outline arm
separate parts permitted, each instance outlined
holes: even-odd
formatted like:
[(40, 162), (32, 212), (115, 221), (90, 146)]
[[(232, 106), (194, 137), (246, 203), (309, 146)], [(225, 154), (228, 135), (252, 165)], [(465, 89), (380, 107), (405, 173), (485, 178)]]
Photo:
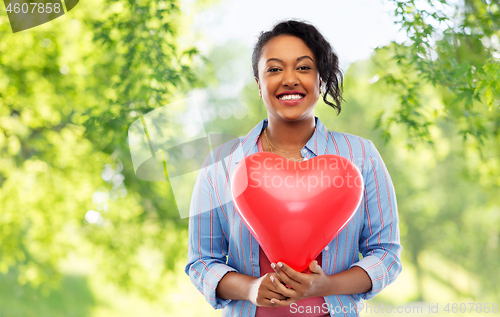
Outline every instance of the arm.
[(274, 306), (270, 301), (270, 297), (286, 298), (275, 291), (269, 274), (257, 278), (238, 273), (237, 270), (227, 265), (225, 260), (228, 253), (228, 247), (219, 218), (218, 208), (214, 201), (216, 196), (212, 184), (214, 184), (213, 179), (207, 168), (203, 168), (199, 174), (193, 192), (190, 209), (188, 262), (185, 269), (192, 282), (205, 297), (206, 301), (216, 309), (223, 308), (229, 304), (231, 300), (248, 300), (258, 306)]
[(387, 286), (394, 281), (401, 271), (401, 262), (400, 257), (402, 248), (400, 243), (399, 232), (399, 219), (396, 198), (393, 184), (385, 165), (377, 150), (370, 140), (367, 153), (368, 171), (364, 194), (365, 196), (364, 215), (365, 223), (359, 242), (360, 250), (364, 258), (358, 262), (351, 265), (351, 268), (358, 267), (364, 269), (372, 281), (372, 289), (366, 292), (361, 292), (364, 299), (371, 299)]
[(193, 192), (191, 202), (189, 224), (189, 231), (188, 262), (185, 268), (185, 272), (189, 275), (191, 281), (196, 287), (205, 297), (206, 301), (216, 309), (224, 308), (231, 300), (216, 297), (216, 289), (221, 279), (229, 272), (236, 272), (237, 270), (227, 265), (225, 259), (228, 249), (227, 243), (224, 239), (224, 236), (218, 215), (217, 208), (213, 207), (215, 198), (212, 175), (210, 175), (209, 170), (205, 167), (200, 170)]
[(217, 297), (228, 299), (239, 300), (250, 300), (251, 285), (254, 283), (257, 278), (248, 275), (242, 274), (235, 272), (231, 272), (226, 274), (219, 284), (216, 291)]
[(236, 300), (246, 300), (250, 301), (257, 306), (275, 307), (276, 305), (270, 301), (273, 297), (284, 301), (285, 297), (277, 291), (270, 276), (276, 279), (276, 274), (266, 274), (259, 278), (254, 277), (234, 272), (228, 272), (219, 283), (217, 290), (217, 297)]
[(345, 271), (332, 275), (326, 275), (329, 279), (328, 283), (323, 291), (319, 292), (319, 296), (325, 296), (347, 294), (353, 294), (366, 292), (372, 289), (372, 282), (367, 272), (363, 269), (359, 267), (353, 267)]

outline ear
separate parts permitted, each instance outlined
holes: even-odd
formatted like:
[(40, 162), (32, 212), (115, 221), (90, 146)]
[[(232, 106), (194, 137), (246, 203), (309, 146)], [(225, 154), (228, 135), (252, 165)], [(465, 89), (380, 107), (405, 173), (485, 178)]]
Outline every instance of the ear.
[(260, 84), (258, 78), (254, 77), (255, 80), (258, 86), (259, 94), (261, 98), (261, 89)]

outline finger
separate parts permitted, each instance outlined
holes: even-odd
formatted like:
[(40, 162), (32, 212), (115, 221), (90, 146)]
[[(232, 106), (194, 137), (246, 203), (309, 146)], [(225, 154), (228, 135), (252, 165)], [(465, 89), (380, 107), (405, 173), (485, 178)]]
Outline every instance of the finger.
[(273, 273), (269, 275), (271, 276), (269, 277), (272, 277), (271, 281), (273, 281), (273, 284), (277, 285), (278, 283), (284, 285), (286, 284), (282, 281), (277, 273)]
[[(297, 286), (297, 284), (302, 284), (297, 280), (301, 280), (301, 273), (299, 273), (294, 270), (285, 264), (281, 262), (278, 262), (278, 265), (275, 266), (275, 270), (278, 275), (282, 281), (293, 288), (294, 288), (294, 285)], [(281, 263), (281, 268), (280, 266)]]
[(309, 269), (311, 272), (312, 273), (321, 274), (323, 272), (322, 268), (318, 265), (318, 261), (314, 260), (309, 264)]
[(269, 301), (275, 306), (290, 306), (294, 301), (293, 299), (289, 298), (285, 300), (279, 300), (275, 298), (273, 298)]
[(269, 290), (269, 294), (266, 297), (270, 298), (268, 299), (274, 298), (278, 298), (276, 299), (283, 300), (288, 298), (288, 297), (278, 292), (273, 290)]
[[(268, 294), (268, 296), (264, 296), (263, 299), (263, 301), (266, 305), (263, 306), (272, 307), (277, 307), (277, 303), (280, 301), (288, 299), (286, 298), (280, 298), (279, 296), (275, 296), (271, 294)], [(274, 303), (272, 302), (270, 301), (274, 301)]]
[(282, 284), (273, 282), (273, 283), (275, 286), (277, 291), (284, 296), (288, 297), (292, 297), (294, 296), (296, 292), (294, 289), (290, 289), (286, 287)]
[(275, 298), (281, 300), (287, 299), (290, 297), (285, 296), (282, 294), (270, 289), (267, 289), (262, 295), (263, 298), (269, 300), (273, 298)]
[(282, 285), (287, 288), (292, 288), (300, 286), (300, 283), (298, 283), (290, 278), (284, 271), (277, 269), (277, 275), (280, 280)]
[(285, 296), (290, 297), (288, 296), (294, 295), (289, 291), (293, 289), (287, 287), (284, 283), (278, 283), (276, 278), (272, 277), (273, 284), (277, 292), (284, 295)]
[(270, 276), (270, 279), (273, 285), (272, 287), (271, 285), (269, 289), (268, 287), (268, 290), (276, 294), (279, 294), (279, 296), (285, 296), (280, 292), (280, 288), (279, 290), (278, 285), (283, 285), (278, 281), (276, 277), (272, 276)]
[[(277, 291), (278, 289), (276, 281), (277, 279), (273, 276), (271, 274), (270, 279), (274, 286)], [(279, 284), (281, 284), (280, 282)]]
[[(280, 267), (278, 267), (275, 263), (271, 263), (271, 266), (276, 274), (276, 275), (278, 278), (279, 279), (280, 279), (279, 274), (280, 273), (282, 273), (283, 272)], [(281, 280), (279, 280), (283, 283), (285, 283)]]

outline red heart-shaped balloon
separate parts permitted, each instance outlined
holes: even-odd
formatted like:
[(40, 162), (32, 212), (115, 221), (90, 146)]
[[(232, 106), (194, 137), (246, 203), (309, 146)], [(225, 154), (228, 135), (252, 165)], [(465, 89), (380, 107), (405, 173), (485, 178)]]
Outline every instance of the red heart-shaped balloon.
[(298, 272), (302, 272), (330, 241), (334, 239), (350, 220), (359, 206), (362, 196), (363, 180), (359, 169), (349, 160), (341, 156), (329, 154), (318, 156), (302, 162), (294, 162), (275, 154), (266, 152), (258, 152), (244, 158), (237, 165), (231, 177), (231, 195), (239, 214), (264, 251), (271, 262), (284, 262)]

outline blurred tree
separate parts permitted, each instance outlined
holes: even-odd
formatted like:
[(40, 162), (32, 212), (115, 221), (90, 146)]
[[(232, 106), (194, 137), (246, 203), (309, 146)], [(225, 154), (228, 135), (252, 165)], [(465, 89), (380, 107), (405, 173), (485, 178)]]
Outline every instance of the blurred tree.
[[(500, 77), (500, 4), (496, 1), (483, 0), (439, 1), (411, 1), (388, 0), (396, 6), (394, 11), (397, 21), (410, 39), (402, 44), (393, 43), (376, 51), (386, 53), (375, 55), (375, 62), (378, 66), (377, 77), (388, 84), (398, 101), (394, 107), (382, 107), (376, 117), (375, 127), (380, 129), (386, 142), (393, 137), (395, 130), (407, 136), (406, 147), (422, 149), (421, 140), (433, 144), (434, 157), (442, 157), (433, 163), (433, 172), (426, 177), (429, 188), (417, 188), (411, 185), (411, 175), (422, 179), (413, 172), (404, 179), (403, 191), (412, 190), (414, 194), (403, 194), (403, 205), (415, 212), (408, 221), (406, 244), (420, 275), (423, 270), (417, 261), (423, 250), (433, 250), (471, 271), (480, 279), (483, 286), (499, 296), (498, 278), (491, 278), (493, 267), (500, 260), (491, 252), (498, 249), (499, 233), (497, 229), (500, 225), (498, 217), (500, 202), (497, 194), (500, 189)], [(435, 87), (435, 95), (439, 96), (439, 100), (432, 100), (426, 92), (429, 84)], [(425, 207), (424, 201), (432, 201), (432, 206)], [(417, 151), (413, 151), (412, 156), (421, 157)], [(461, 135), (462, 142), (456, 139), (455, 135)], [(411, 215), (403, 212), (403, 218)], [(421, 213), (431, 213), (427, 217)]]
[[(314, 110), (329, 129), (356, 134), (372, 140), (377, 147), (388, 169), (395, 186), (399, 212), (404, 264), (403, 270), (415, 269), (416, 291), (413, 299), (419, 301), (433, 301), (432, 292), (426, 286), (426, 281), (433, 280), (444, 286), (455, 298), (465, 300), (487, 298), (497, 299), (500, 295), (495, 267), (500, 260), (499, 254), (500, 202), (498, 197), (500, 161), (498, 157), (490, 157), (486, 160), (481, 159), (474, 142), (468, 139), (464, 144), (459, 133), (460, 123), (444, 118), (437, 119), (428, 131), (432, 139), (432, 143), (414, 141), (413, 147), (408, 147), (408, 135), (404, 125), (394, 125), (390, 142), (384, 143), (384, 134), (379, 130), (372, 130), (380, 110), (392, 111), (400, 106), (400, 99), (393, 86), (378, 78), (379, 74), (397, 63), (387, 50), (378, 50), (369, 60), (356, 62), (350, 65), (345, 77), (345, 103), (339, 117), (335, 116), (331, 109), (320, 101)], [(422, 83), (420, 97), (430, 108), (444, 109), (443, 97), (431, 83)], [(435, 259), (440, 265), (427, 261), (429, 256)], [(463, 277), (457, 274), (462, 271), (468, 272)]]
[[(6, 14), (0, 16), (0, 271), (4, 273), (16, 265), (20, 282), (49, 287), (58, 275), (57, 263), (71, 252), (84, 252), (98, 259), (101, 273), (124, 286), (153, 297), (169, 284), (168, 274), (177, 259), (186, 253), (187, 221), (179, 218), (169, 183), (151, 183), (138, 180), (132, 169), (126, 137), (128, 125), (142, 115), (181, 96), (186, 88), (202, 86), (200, 79), (211, 75), (196, 72), (204, 60), (197, 50), (182, 44), (188, 41), (180, 35), (188, 21), (177, 0), (149, 1), (102, 0), (81, 3), (67, 15), (44, 25), (21, 33), (11, 34)], [(384, 148), (377, 143), (394, 179), (401, 211), (404, 252), (422, 276), (437, 275), (422, 263), (422, 253), (433, 252), (459, 264), (479, 278), (486, 293), (499, 293), (497, 280), (491, 277), (498, 262), (499, 220), (499, 129), (498, 34), (499, 8), (494, 1), (466, 0), (455, 11), (458, 15), (443, 12), (438, 5), (449, 6), (447, 1), (407, 1), (385, 0), (396, 4), (395, 15), (410, 37), (410, 41), (401, 45), (394, 43), (376, 51), (370, 67), (353, 65), (346, 78), (346, 106), (341, 121), (330, 121), (329, 128), (354, 133), (377, 140), (370, 127), (378, 126), (386, 139), (392, 135), (393, 141)], [(258, 101), (255, 82), (251, 78), (240, 95), (223, 100), (218, 93), (209, 94), (209, 102), (218, 116), (213, 116), (206, 129), (223, 129), (222, 133), (244, 134), (265, 115), (265, 107)], [(227, 63), (229, 54), (249, 54), (243, 47), (215, 49), (211, 59), (216, 66)], [(242, 96), (250, 110), (249, 118), (243, 117), (238, 99)], [(419, 140), (433, 141), (434, 147), (423, 147)], [(455, 287), (452, 276), (441, 281)], [(418, 151), (403, 152), (407, 144)], [(422, 284), (418, 298), (426, 298)], [(439, 23), (450, 25), (440, 32)], [(461, 134), (465, 141), (460, 144), (456, 134)], [(220, 83), (234, 80), (220, 77)], [(331, 117), (331, 108), (325, 107)]]
[[(428, 129), (440, 118), (446, 117), (458, 123), (464, 140), (469, 137), (475, 139), (481, 146), (487, 138), (498, 138), (499, 132), (500, 82), (498, 75), (500, 71), (500, 6), (498, 1), (486, 0), (463, 0), (459, 1), (441, 0), (384, 0), (395, 5), (394, 13), (396, 21), (407, 34), (409, 40), (401, 44), (393, 43), (377, 50), (389, 50), (392, 58), (398, 62), (393, 68), (382, 70), (378, 75), (393, 87), (400, 100), (399, 106), (391, 111), (381, 110), (378, 114), (377, 127), (383, 130), (386, 140), (391, 136), (390, 128), (395, 124), (402, 124), (407, 128), (410, 138), (409, 147), (414, 144), (415, 138), (433, 142)], [(439, 88), (444, 100), (444, 108), (437, 110), (420, 98), (421, 88), (424, 83), (430, 83)]]
[(0, 269), (4, 274), (14, 265), (19, 269), (19, 282), (40, 285), (47, 290), (58, 282), (58, 262), (72, 252), (89, 255), (99, 260), (99, 267), (103, 275), (142, 294), (154, 297), (168, 285), (168, 274), (179, 257), (185, 257), (187, 221), (180, 218), (168, 183), (154, 183), (137, 180), (133, 171), (126, 137), (129, 125), (141, 115), (182, 96), (186, 88), (199, 85), (194, 73), (204, 60), (196, 49), (186, 44), (190, 40), (182, 33), (190, 17), (181, 13), (178, 0), (147, 1), (105, 1), (84, 2), (65, 16), (36, 28), (12, 35), (5, 12), (0, 15)]
[[(499, 219), (500, 161), (500, 44), (500, 6), (498, 1), (481, 0), (439, 1), (387, 0), (395, 6), (394, 15), (410, 40), (400, 44), (394, 43), (378, 49), (374, 59), (377, 69), (374, 78), (386, 83), (391, 93), (398, 101), (391, 106), (381, 106), (376, 116), (375, 127), (381, 131), (384, 141), (405, 136), (406, 141), (399, 145), (416, 149), (404, 160), (413, 168), (404, 169), (393, 167), (397, 171), (399, 186), (398, 199), (401, 203), (401, 213), (405, 229), (404, 244), (419, 277), (419, 300), (424, 297), (423, 277), (431, 275), (449, 286), (461, 296), (473, 296), (480, 299), (486, 294), (499, 297), (500, 293), (494, 267), (499, 260), (497, 255), (500, 223)], [(455, 276), (441, 276), (434, 268), (424, 267), (421, 259), (424, 252), (431, 252), (438, 257), (443, 257), (471, 272), (481, 285), (479, 289), (459, 287)], [(422, 147), (422, 141), (432, 144), (431, 148)], [(429, 85), (434, 86), (434, 93), (429, 95)], [(399, 142), (393, 140), (391, 148)]]

